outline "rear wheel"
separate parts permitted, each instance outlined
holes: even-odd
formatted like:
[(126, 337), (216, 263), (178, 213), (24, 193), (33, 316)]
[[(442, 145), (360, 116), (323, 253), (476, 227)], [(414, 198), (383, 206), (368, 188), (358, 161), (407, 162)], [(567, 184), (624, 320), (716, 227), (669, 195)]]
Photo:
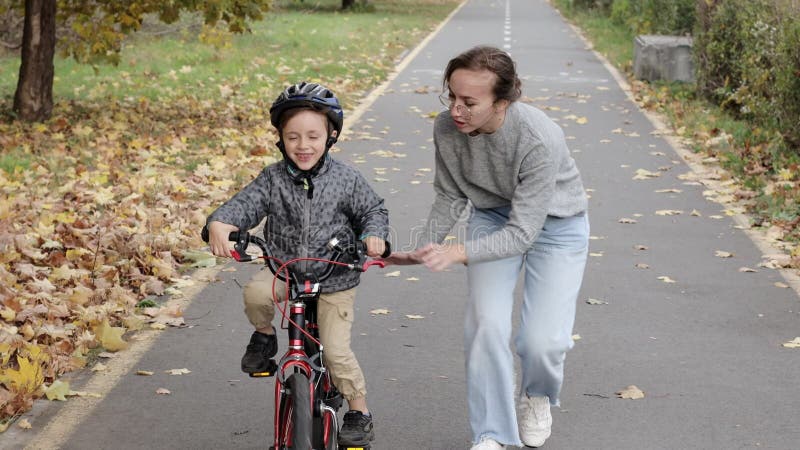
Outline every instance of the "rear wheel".
[(291, 392), (291, 411), (292, 428), (291, 426), (292, 446), (292, 450), (311, 450), (312, 428), (311, 389), (311, 385), (307, 376), (302, 373), (294, 373), (288, 379), (286, 385)]

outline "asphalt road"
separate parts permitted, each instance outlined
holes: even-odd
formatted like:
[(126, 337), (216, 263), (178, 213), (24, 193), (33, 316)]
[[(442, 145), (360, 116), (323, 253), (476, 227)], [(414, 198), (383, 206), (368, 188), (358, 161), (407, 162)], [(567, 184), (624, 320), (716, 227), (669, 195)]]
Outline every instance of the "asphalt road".
[[(579, 301), (575, 333), (581, 337), (568, 356), (561, 409), (554, 409), (553, 434), (546, 449), (800, 449), (798, 374), (800, 351), (780, 346), (800, 335), (800, 305), (794, 290), (774, 286), (785, 281), (776, 270), (758, 267), (763, 252), (725, 211), (729, 206), (710, 201), (704, 194), (708, 187), (685, 179), (691, 168), (624, 92), (610, 71), (545, 0), (469, 0), (427, 41), (403, 62), (397, 75), (373, 97), (334, 156), (358, 166), (387, 202), (397, 248), (412, 244), (414, 227), (422, 223), (432, 202), (433, 154), (431, 113), (442, 109), (438, 102), (443, 67), (452, 56), (480, 42), (507, 48), (516, 60), (528, 101), (543, 109), (563, 126), (591, 197), (592, 252)], [(191, 328), (164, 330), (99, 401), (71, 399), (73, 407), (87, 401), (81, 420), (65, 420), (57, 403), (35, 412), (32, 433), (0, 436), (0, 446), (77, 449), (229, 448), (234, 449), (266, 448), (271, 434), (272, 380), (251, 380), (239, 371), (239, 360), (251, 330), (241, 311), (241, 287), (257, 266), (229, 264), (237, 271), (222, 271), (189, 305), (184, 315)], [(365, 370), (377, 436), (373, 449), (469, 449), (463, 370), (462, 311), (466, 292), (464, 268), (436, 274), (419, 267), (403, 267), (366, 274), (358, 294), (353, 346)], [(614, 393), (634, 384), (646, 393), (642, 400), (621, 400)], [(55, 423), (66, 424), (58, 435), (34, 434)], [(640, 168), (660, 175), (651, 179), (633, 179)], [(163, 371), (186, 367), (190, 374), (174, 376)], [(389, 315), (370, 315), (375, 308), (388, 308)], [(153, 376), (136, 376), (138, 369), (155, 371)], [(656, 211), (683, 211), (676, 215), (656, 215)], [(172, 395), (156, 395), (158, 388), (170, 389)], [(716, 257), (717, 250), (734, 254), (729, 258)], [(753, 274), (738, 271), (745, 266), (759, 270)], [(400, 277), (383, 276), (400, 269)], [(620, 223), (621, 218), (635, 219), (636, 223)]]

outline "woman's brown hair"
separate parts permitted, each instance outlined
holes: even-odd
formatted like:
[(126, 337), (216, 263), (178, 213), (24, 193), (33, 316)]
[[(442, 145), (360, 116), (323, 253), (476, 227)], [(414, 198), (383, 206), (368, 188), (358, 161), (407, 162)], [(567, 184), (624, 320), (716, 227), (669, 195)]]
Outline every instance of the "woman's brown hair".
[(521, 96), (521, 82), (517, 75), (515, 64), (508, 53), (492, 46), (476, 46), (464, 52), (450, 60), (445, 70), (442, 88), (447, 89), (449, 79), (455, 70), (464, 69), (476, 71), (487, 70), (496, 75), (496, 81), (493, 90), (495, 101), (500, 100), (517, 101)]

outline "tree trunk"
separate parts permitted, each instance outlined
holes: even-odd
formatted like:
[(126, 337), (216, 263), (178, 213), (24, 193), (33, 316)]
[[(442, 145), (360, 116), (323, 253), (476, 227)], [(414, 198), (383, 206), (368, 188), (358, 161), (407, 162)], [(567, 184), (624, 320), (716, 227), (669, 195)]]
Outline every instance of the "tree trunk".
[(53, 106), (53, 97), (54, 59), (56, 39), (56, 0), (25, 0), (25, 17), (21, 55), (21, 63), (17, 88), (15, 95), (13, 108), (20, 119), (31, 122), (36, 121), (42, 121), (50, 117)]
[(356, 0), (342, 0), (342, 10), (346, 10), (353, 6), (355, 1)]

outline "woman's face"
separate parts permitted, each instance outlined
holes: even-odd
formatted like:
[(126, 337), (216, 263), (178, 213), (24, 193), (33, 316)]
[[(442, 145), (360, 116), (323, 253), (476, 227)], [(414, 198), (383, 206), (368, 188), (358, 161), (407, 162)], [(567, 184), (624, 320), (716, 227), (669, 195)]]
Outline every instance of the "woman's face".
[(479, 132), (484, 133), (491, 133), (497, 130), (502, 125), (508, 100), (495, 101), (493, 90), (496, 80), (496, 74), (484, 69), (478, 71), (466, 69), (456, 69), (451, 75), (448, 81), (450, 109), (451, 116), (456, 126), (460, 132), (467, 134)]
[(327, 119), (325, 115), (316, 111), (304, 110), (291, 117), (283, 127), (282, 133), (286, 154), (296, 165), (299, 169), (304, 171), (312, 169), (324, 154), (327, 140)]

